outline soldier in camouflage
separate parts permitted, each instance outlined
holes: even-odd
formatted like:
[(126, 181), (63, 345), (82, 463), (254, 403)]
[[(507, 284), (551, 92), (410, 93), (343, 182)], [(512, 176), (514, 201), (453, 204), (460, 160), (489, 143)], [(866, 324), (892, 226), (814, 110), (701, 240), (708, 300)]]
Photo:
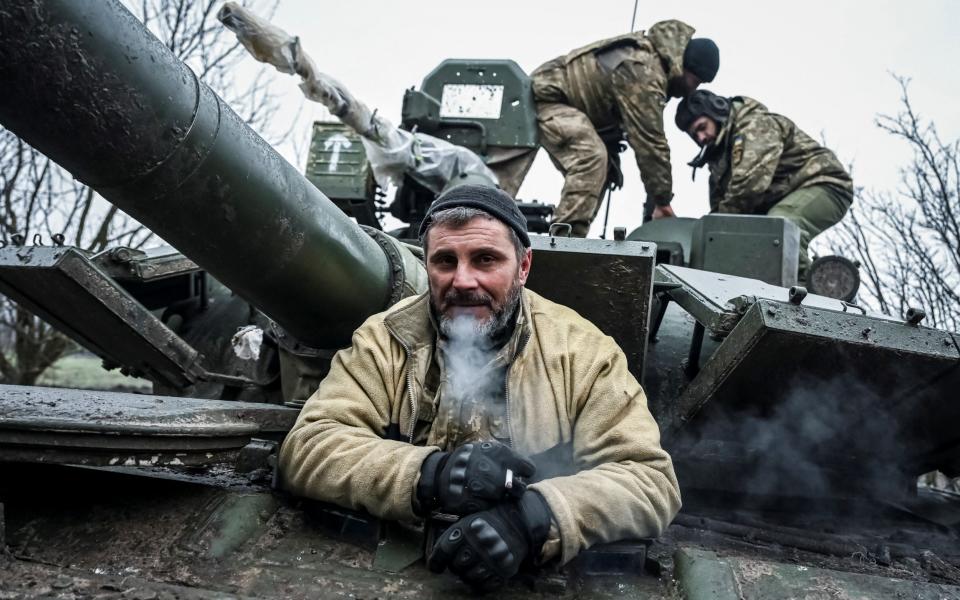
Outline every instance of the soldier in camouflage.
[[(621, 129), (635, 154), (647, 196), (646, 212), (654, 217), (671, 216), (672, 180), (669, 149), (664, 133), (662, 112), (669, 97), (685, 97), (702, 82), (712, 82), (720, 65), (717, 44), (706, 38), (691, 39), (695, 29), (681, 21), (670, 20), (656, 23), (648, 31), (632, 33), (591, 44), (543, 64), (531, 75), (541, 144), (565, 178), (561, 199), (555, 214), (555, 221), (572, 224), (574, 236), (585, 237), (597, 212), (608, 175), (608, 150), (598, 131), (614, 131), (615, 144), (619, 142)], [(535, 151), (498, 164), (491, 164), (506, 192), (514, 197), (533, 161)]]
[(676, 113), (676, 124), (701, 147), (701, 152), (691, 164), (695, 169), (706, 164), (710, 169), (709, 187), (711, 212), (780, 216), (794, 222), (800, 229), (799, 281), (805, 281), (810, 262), (807, 250), (812, 239), (840, 221), (849, 208), (853, 198), (853, 181), (833, 152), (817, 143), (787, 118), (771, 112), (761, 103), (743, 96), (724, 98), (705, 90), (698, 90), (681, 102)]

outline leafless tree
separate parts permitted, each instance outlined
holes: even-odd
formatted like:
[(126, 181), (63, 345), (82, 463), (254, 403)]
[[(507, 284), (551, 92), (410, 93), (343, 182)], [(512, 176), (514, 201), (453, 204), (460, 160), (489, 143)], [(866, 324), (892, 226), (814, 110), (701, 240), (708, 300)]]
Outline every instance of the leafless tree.
[[(67, 243), (94, 253), (114, 244), (138, 248), (158, 241), (152, 232), (75, 180), (64, 170), (5, 129), (0, 128), (0, 244), (41, 242), (61, 233)], [(128, 6), (173, 53), (188, 65), (209, 85), (250, 125), (273, 143), (281, 143), (294, 129), (296, 117), (284, 123), (278, 123), (278, 96), (271, 88), (272, 73), (264, 68), (241, 80), (237, 75), (239, 61), (245, 57), (243, 49), (230, 32), (222, 27), (214, 16), (223, 0), (127, 0)], [(0, 381), (32, 385), (44, 370), (72, 347), (66, 338), (19, 306), (0, 296)], [(243, 4), (261, 13), (272, 14), (278, 0), (244, 0)]]
[(901, 171), (899, 188), (894, 192), (858, 190), (849, 214), (827, 237), (832, 251), (860, 262), (862, 281), (860, 299), (869, 306), (885, 314), (903, 316), (909, 307), (922, 308), (927, 314), (926, 324), (955, 331), (960, 330), (960, 191), (960, 139), (944, 141), (934, 123), (924, 118), (910, 101), (907, 78), (895, 77), (901, 89), (900, 110), (896, 115), (879, 115), (876, 120), (877, 126), (908, 144), (913, 154), (911, 161)]

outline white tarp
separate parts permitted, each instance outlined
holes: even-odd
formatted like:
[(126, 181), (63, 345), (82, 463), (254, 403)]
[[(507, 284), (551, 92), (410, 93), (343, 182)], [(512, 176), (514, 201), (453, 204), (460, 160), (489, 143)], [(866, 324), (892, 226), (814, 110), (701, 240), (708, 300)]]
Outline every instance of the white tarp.
[[(384, 188), (388, 183), (399, 184), (405, 175), (409, 175), (434, 192), (442, 190), (450, 180), (462, 174), (481, 174), (496, 182), (496, 178), (480, 157), (468, 149), (429, 135), (402, 130), (358, 100), (337, 80), (318, 71), (312, 60), (301, 48), (299, 38), (292, 36), (234, 2), (226, 2), (218, 13), (218, 19), (235, 34), (240, 42), (256, 60), (272, 65), (281, 72), (301, 76), (300, 88), (308, 99), (321, 103), (335, 116), (360, 135), (377, 182)], [(496, 96), (496, 90), (486, 90), (487, 95)]]

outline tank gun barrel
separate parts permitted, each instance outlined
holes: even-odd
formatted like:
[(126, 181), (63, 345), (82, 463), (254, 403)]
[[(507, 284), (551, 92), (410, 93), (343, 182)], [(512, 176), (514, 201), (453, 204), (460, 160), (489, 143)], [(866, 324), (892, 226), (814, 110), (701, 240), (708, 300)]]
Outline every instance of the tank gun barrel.
[(79, 180), (168, 241), (234, 291), (257, 306), (303, 343), (332, 348), (349, 342), (352, 330), (367, 316), (381, 310), (397, 297), (397, 256), (357, 226), (258, 135), (117, 0), (86, 2), (71, 0), (9, 0), (0, 7), (0, 123), (70, 171)]

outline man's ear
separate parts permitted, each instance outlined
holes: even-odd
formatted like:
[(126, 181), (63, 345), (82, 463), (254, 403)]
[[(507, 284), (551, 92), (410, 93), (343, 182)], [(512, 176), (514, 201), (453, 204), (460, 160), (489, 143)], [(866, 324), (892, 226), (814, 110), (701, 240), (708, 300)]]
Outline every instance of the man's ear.
[(521, 285), (525, 285), (526, 280), (527, 280), (532, 263), (532, 248), (527, 248), (524, 255), (519, 264), (519, 281)]

